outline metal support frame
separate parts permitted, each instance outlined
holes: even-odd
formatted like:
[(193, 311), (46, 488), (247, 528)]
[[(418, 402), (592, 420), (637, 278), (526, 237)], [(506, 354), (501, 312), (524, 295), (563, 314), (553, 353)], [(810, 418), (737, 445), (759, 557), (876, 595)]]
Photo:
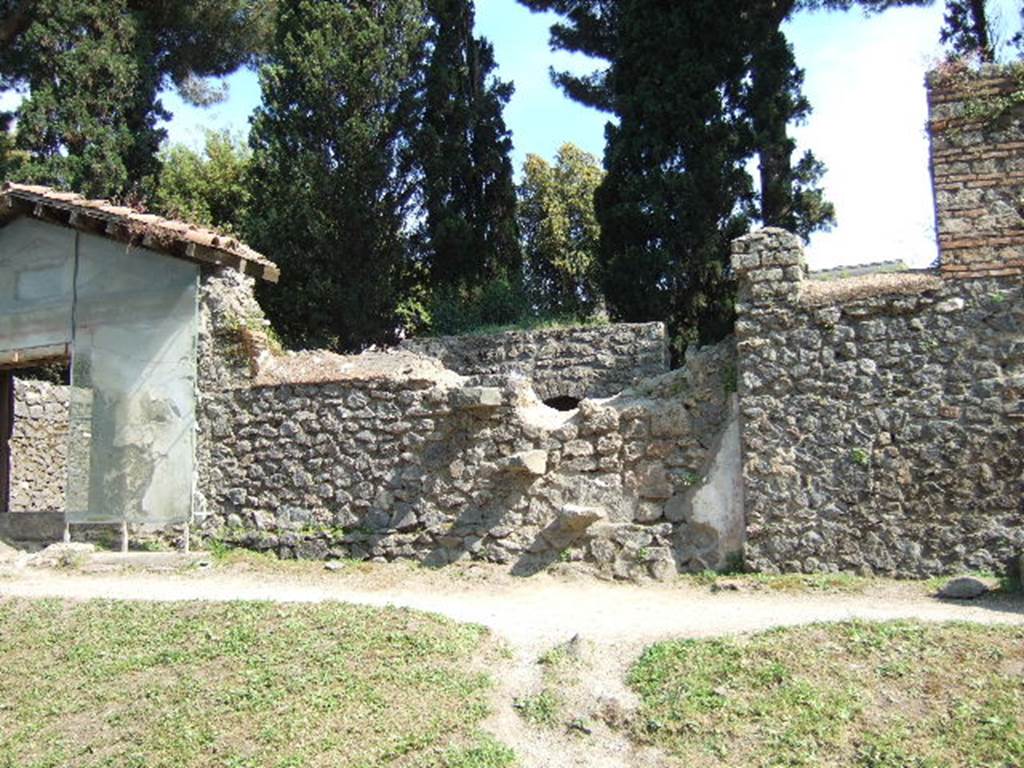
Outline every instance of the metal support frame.
[(13, 435), (14, 415), (14, 396), (13, 373), (8, 370), (0, 370), (0, 514), (5, 514), (9, 511), (10, 501), (10, 476), (11, 468), (10, 441)]

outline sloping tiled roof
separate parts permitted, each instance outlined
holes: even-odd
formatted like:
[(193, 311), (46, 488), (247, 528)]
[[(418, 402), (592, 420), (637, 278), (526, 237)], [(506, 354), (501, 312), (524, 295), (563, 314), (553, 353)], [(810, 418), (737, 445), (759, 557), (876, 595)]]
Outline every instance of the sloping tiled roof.
[(19, 216), (27, 216), (78, 229), (195, 262), (229, 267), (245, 274), (276, 283), (281, 273), (275, 264), (237, 239), (196, 225), (142, 213), (126, 207), (115, 206), (104, 200), (88, 199), (77, 194), (58, 191), (48, 187), (18, 184), (7, 182), (0, 189), (0, 227)]

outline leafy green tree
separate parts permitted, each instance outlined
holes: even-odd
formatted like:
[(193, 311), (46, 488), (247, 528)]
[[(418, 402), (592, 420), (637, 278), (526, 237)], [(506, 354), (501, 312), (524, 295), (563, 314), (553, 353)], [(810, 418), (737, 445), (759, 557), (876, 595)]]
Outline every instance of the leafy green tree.
[(141, 0), (0, 0), (0, 86), (20, 88), (27, 95), (17, 111), (16, 146), (28, 154), (18, 171), (18, 178), (52, 184), (92, 195), (142, 201), (149, 193), (159, 167), (156, 155), (165, 134), (158, 124), (169, 117), (157, 97), (161, 89), (174, 86), (194, 101), (208, 101), (212, 95), (202, 78), (223, 75), (253, 60), (263, 44), (268, 14), (275, 0), (175, 0), (157, 3)]
[(161, 170), (153, 201), (153, 209), (163, 215), (217, 228), (224, 231), (239, 232), (250, 202), (248, 175), (252, 153), (247, 144), (238, 142), (227, 132), (211, 132), (206, 133), (204, 149), (201, 153), (181, 144), (167, 148), (160, 153)]
[(513, 92), (512, 85), (496, 78), (492, 44), (473, 35), (474, 7), (472, 0), (426, 0), (433, 26), (426, 72), (423, 120), (416, 139), (416, 151), (423, 175), (424, 245), (431, 283), (436, 286), (476, 285), (502, 275), (516, 275), (521, 263), (515, 211), (516, 197), (511, 158), (512, 140), (503, 118), (503, 110)]
[(264, 288), (261, 298), (276, 327), (291, 345), (352, 350), (392, 339), (398, 325), (396, 308), (403, 293), (409, 247), (407, 229), (416, 190), (410, 147), (416, 131), (422, 82), (422, 63), (428, 30), (420, 0), (325, 2), (321, 0), (281, 0), (273, 47), (260, 75), (264, 101), (253, 117), (250, 139), (253, 154), (250, 184), (253, 196), (244, 232), (253, 246), (274, 256), (282, 268), (281, 285)]
[(519, 190), (519, 220), (524, 246), (527, 287), (543, 313), (553, 315), (573, 315), (583, 318), (593, 315), (603, 302), (598, 273), (598, 255), (600, 231), (594, 207), (594, 195), (604, 176), (598, 159), (567, 142), (558, 151), (554, 166), (538, 155), (528, 155), (523, 167), (523, 175)]
[(20, 159), (14, 148), (14, 137), (10, 130), (10, 122), (12, 117), (10, 113), (0, 113), (0, 180), (10, 179), (17, 175), (17, 169)]

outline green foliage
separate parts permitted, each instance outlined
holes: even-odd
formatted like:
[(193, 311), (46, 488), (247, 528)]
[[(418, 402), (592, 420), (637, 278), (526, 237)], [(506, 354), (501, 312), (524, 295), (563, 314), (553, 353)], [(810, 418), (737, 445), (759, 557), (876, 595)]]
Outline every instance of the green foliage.
[(515, 752), (496, 741), (491, 736), (482, 735), (477, 738), (479, 742), (477, 746), (449, 751), (443, 757), (438, 768), (509, 768), (515, 764)]
[(944, 24), (940, 33), (941, 42), (946, 46), (951, 57), (975, 57), (984, 62), (993, 62), (995, 58), (995, 44), (992, 38), (991, 26), (987, 9), (987, 0), (946, 0), (945, 7)]
[(260, 76), (264, 102), (254, 115), (250, 143), (254, 151), (249, 182), (254, 195), (244, 230), (252, 246), (275, 257), (282, 269), (281, 284), (263, 289), (259, 298), (288, 345), (353, 350), (392, 339), (399, 325), (398, 308), (408, 277), (409, 244), (405, 225), (413, 209), (415, 187), (409, 148), (417, 126), (416, 110), (427, 29), (419, 1), (327, 3), (310, 0), (282, 0), (277, 21), (275, 42)]
[(0, 180), (15, 178), (18, 174), (18, 167), (23, 159), (23, 154), (16, 153), (14, 145), (14, 134), (10, 130), (10, 126), (12, 115), (8, 113), (0, 113)]
[(520, 283), (504, 277), (500, 277), (478, 287), (440, 287), (432, 292), (426, 302), (426, 315), (428, 319), (428, 330), (431, 335), (456, 335), (472, 332), (487, 327), (517, 325), (532, 316), (532, 309), (529, 298)]
[[(607, 66), (591, 73), (554, 72), (553, 78), (572, 100), (616, 115), (619, 124), (608, 126), (605, 166), (608, 173), (597, 195), (597, 215), (602, 229), (600, 255), (603, 285), (611, 314), (618, 320), (662, 320), (668, 322), (677, 355), (688, 342), (717, 340), (730, 331), (735, 288), (728, 267), (730, 241), (745, 232), (752, 220), (789, 228), (806, 238), (812, 231), (830, 226), (835, 215), (818, 184), (825, 168), (809, 153), (793, 163), (794, 145), (787, 126), (806, 117), (810, 107), (801, 92), (803, 77), (780, 25), (797, 10), (847, 10), (856, 6), (869, 13), (900, 5), (925, 5), (931, 0), (786, 0), (772, 3), (716, 2), (657, 3), (652, 0), (519, 0), (534, 11), (555, 11), (561, 18), (551, 29), (552, 48), (588, 55)], [(756, 199), (746, 162), (755, 154), (761, 162), (761, 199)]]
[(161, 170), (153, 201), (153, 209), (162, 215), (212, 227), (227, 232), (238, 232), (250, 201), (250, 195), (247, 177), (251, 156), (248, 146), (236, 141), (228, 132), (207, 132), (203, 151), (199, 153), (184, 145), (178, 145), (167, 148), (160, 154)]
[(514, 700), (513, 705), (522, 718), (531, 725), (549, 728), (557, 726), (562, 705), (561, 700), (555, 692), (548, 688), (544, 688), (538, 694)]
[(554, 166), (535, 154), (528, 155), (523, 167), (523, 177), (519, 189), (519, 223), (524, 243), (527, 289), (543, 312), (585, 318), (593, 315), (603, 304), (598, 271), (598, 253), (600, 230), (594, 208), (594, 195), (603, 178), (603, 173), (596, 158), (568, 142), (559, 149)]
[(502, 274), (517, 273), (521, 259), (515, 214), (516, 200), (511, 159), (512, 140), (503, 118), (503, 109), (511, 97), (513, 86), (494, 77), (495, 62), (492, 44), (473, 35), (474, 7), (472, 0), (426, 0), (432, 26), (426, 70), (422, 120), (415, 139), (417, 162), (421, 169), (424, 216), (421, 240), (431, 286), (479, 285)]
[(23, 162), (5, 171), (16, 179), (46, 183), (91, 195), (140, 202), (150, 195), (159, 166), (156, 155), (165, 132), (158, 124), (169, 117), (156, 96), (167, 85), (195, 85), (203, 77), (224, 75), (251, 59), (265, 32), (266, 9), (274, 0), (174, 0), (160, 4), (135, 0), (37, 0), (1, 0), (4, 22), (0, 29), (0, 87), (16, 87), (27, 94), (17, 112), (16, 147), (26, 153)]
[(869, 450), (859, 447), (855, 447), (850, 450), (849, 454), (851, 461), (860, 466), (866, 466), (870, 465), (871, 459), (871, 454)]

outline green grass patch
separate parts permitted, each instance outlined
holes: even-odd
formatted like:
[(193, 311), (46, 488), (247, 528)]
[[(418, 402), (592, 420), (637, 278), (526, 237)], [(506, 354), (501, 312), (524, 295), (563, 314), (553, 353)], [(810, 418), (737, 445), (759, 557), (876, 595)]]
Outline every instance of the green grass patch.
[(581, 657), (583, 650), (583, 641), (575, 638), (569, 641), (555, 646), (540, 655), (536, 663), (541, 666), (542, 686), (539, 692), (533, 695), (520, 698), (513, 702), (514, 707), (524, 720), (534, 726), (553, 729), (566, 724), (566, 695), (579, 681), (579, 677), (585, 665)]
[(563, 703), (560, 696), (550, 688), (544, 687), (540, 692), (534, 695), (516, 699), (513, 705), (516, 710), (524, 720), (532, 725), (549, 728), (555, 728), (559, 723)]
[(513, 323), (499, 324), (488, 324), (473, 327), (463, 331), (461, 335), (480, 336), (494, 335), (511, 332), (557, 330), (603, 327), (609, 325), (610, 321), (604, 317), (582, 318), (573, 316), (567, 317), (543, 317), (527, 316)]
[(98, 601), (83, 602), (0, 600), (0, 765), (4, 768), (88, 767), (121, 768), (252, 768), (412, 766), (419, 768), (503, 768), (514, 761), (510, 751), (480, 734), (478, 726), (487, 713), (490, 680), (482, 670), (493, 657), (493, 647), (485, 629), (405, 610), (364, 608), (340, 604), (285, 606), (264, 603), (160, 604)]
[(781, 592), (862, 594), (881, 580), (843, 573), (799, 574), (763, 574), (759, 573), (741, 574), (722, 574), (712, 571), (706, 571), (698, 574), (681, 576), (680, 581), (698, 586), (715, 587), (728, 582), (745, 588)]
[(1024, 628), (959, 624), (925, 625), (908, 622), (853, 622), (776, 630), (747, 637), (664, 642), (650, 647), (630, 672), (630, 682), (643, 701), (634, 728), (639, 739), (655, 743), (679, 758), (681, 765), (700, 767), (855, 766), (859, 768), (1005, 768), (1024, 764)]

